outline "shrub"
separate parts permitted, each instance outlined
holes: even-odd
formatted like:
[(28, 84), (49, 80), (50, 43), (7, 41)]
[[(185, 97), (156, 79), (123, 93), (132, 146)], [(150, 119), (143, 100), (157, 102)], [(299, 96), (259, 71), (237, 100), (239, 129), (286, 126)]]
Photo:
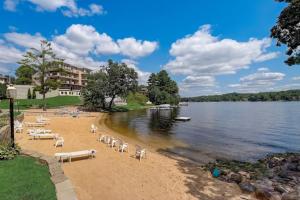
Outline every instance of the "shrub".
[(0, 144), (0, 160), (9, 160), (14, 159), (16, 155), (20, 154), (20, 147), (16, 145), (15, 144), (15, 148), (11, 147), (11, 145), (4, 144)]
[(34, 89), (33, 88), (32, 99), (36, 99), (36, 90)]
[(27, 94), (27, 99), (31, 99), (32, 97), (30, 88), (29, 87)]

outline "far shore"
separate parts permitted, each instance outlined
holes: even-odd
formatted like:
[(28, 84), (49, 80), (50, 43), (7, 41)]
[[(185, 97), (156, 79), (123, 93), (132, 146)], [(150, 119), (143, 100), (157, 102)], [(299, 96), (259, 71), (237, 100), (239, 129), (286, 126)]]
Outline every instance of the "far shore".
[[(139, 162), (134, 156), (136, 144), (142, 144), (132, 138), (126, 137), (108, 128), (103, 122), (105, 115), (104, 113), (86, 113), (78, 118), (74, 118), (70, 116), (64, 116), (48, 115), (40, 110), (29, 110), (25, 112), (25, 122), (34, 122), (38, 113), (43, 113), (44, 116), (50, 119), (50, 124), (45, 127), (65, 138), (65, 145), (62, 147), (54, 148), (54, 140), (30, 140), (27, 134), (27, 128), (21, 133), (16, 134), (16, 141), (23, 149), (34, 150), (50, 156), (57, 152), (65, 152), (89, 149), (94, 149), (97, 151), (96, 158), (92, 159), (79, 160), (63, 164), (63, 168), (66, 175), (71, 181), (80, 200), (117, 199), (145, 200), (156, 199), (185, 199), (189, 200), (196, 199), (209, 199), (213, 200), (224, 199), (256, 199), (252, 196), (242, 193), (237, 185), (220, 181), (211, 177), (210, 173), (202, 170), (199, 165), (188, 162), (184, 159), (161, 154), (152, 149), (147, 147), (148, 153), (147, 158)], [(119, 138), (129, 143), (129, 153), (121, 153), (114, 149), (104, 144), (97, 141), (99, 134), (108, 134)], [(96, 134), (90, 133), (90, 127), (92, 123), (98, 126), (98, 130)], [(36, 115), (29, 111), (37, 111)], [(54, 109), (47, 111), (52, 112), (57, 111)]]

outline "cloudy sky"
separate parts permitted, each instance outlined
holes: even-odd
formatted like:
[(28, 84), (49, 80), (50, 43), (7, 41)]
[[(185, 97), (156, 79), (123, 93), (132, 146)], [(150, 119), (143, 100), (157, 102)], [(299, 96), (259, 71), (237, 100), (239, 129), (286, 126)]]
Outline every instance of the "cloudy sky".
[(109, 58), (126, 63), (138, 72), (140, 82), (145, 84), (150, 73), (165, 69), (177, 81), (182, 96), (190, 96), (216, 94), (231, 92), (251, 92), (283, 90), (300, 88), (300, 67), (287, 67), (283, 62), (285, 58), (285, 47), (277, 48), (275, 42), (269, 38), (270, 30), (285, 4), (276, 2), (272, 0), (215, 0), (207, 1), (191, 0), (187, 1), (177, 0), (168, 1), (154, 0), (129, 0), (125, 1), (111, 0), (4, 0), (0, 9), (0, 73), (14, 75), (18, 62), (27, 49), (32, 47), (39, 48), (39, 40), (46, 39), (51, 41), (54, 51), (68, 63), (78, 66), (96, 69), (105, 64)]

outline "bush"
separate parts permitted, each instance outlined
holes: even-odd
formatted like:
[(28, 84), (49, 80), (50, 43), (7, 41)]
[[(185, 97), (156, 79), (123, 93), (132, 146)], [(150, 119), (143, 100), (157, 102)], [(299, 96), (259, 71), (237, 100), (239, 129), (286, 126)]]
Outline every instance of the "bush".
[(36, 90), (34, 89), (33, 88), (32, 99), (36, 99)]
[(30, 88), (29, 87), (27, 94), (27, 99), (31, 99), (32, 97)]
[(0, 144), (0, 160), (10, 160), (15, 158), (15, 156), (20, 154), (20, 146), (19, 148), (16, 144), (14, 149), (11, 145), (4, 144)]
[(148, 100), (148, 99), (144, 94), (136, 92), (135, 93), (131, 92), (130, 92), (127, 97), (127, 102), (128, 104), (132, 104), (136, 103), (142, 105), (146, 105), (146, 103)]

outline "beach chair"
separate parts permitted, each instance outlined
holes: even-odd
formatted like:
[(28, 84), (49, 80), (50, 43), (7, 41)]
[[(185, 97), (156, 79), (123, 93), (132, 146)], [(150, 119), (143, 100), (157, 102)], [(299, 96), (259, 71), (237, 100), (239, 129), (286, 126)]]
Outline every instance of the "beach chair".
[(59, 159), (60, 162), (63, 162), (64, 160), (68, 160), (70, 163), (73, 158), (83, 158), (85, 157), (90, 158), (94, 158), (96, 153), (96, 150), (92, 149), (90, 150), (86, 150), (73, 152), (59, 153), (55, 153), (55, 155), (54, 156)]
[(98, 128), (93, 124), (91, 126), (90, 132), (95, 134)]
[(23, 123), (18, 121), (17, 119), (14, 123), (15, 128), (14, 126), (14, 128), (16, 133), (22, 133), (23, 131)]
[(136, 151), (135, 155), (137, 159), (138, 157), (139, 161), (141, 161), (142, 158), (146, 158), (146, 149), (141, 147), (138, 145), (136, 145)]
[(30, 136), (34, 139), (56, 139), (58, 138), (58, 134), (46, 133), (40, 134), (42, 133), (32, 133), (28, 135)]
[(109, 143), (108, 143), (111, 148), (115, 147), (118, 141), (119, 140), (113, 137), (110, 137), (110, 139)]
[(55, 147), (62, 146), (64, 145), (64, 138), (62, 137), (58, 137), (55, 143)]
[(118, 148), (119, 152), (124, 152), (125, 151), (129, 152), (128, 147), (128, 143), (123, 142), (125, 141), (120, 140), (119, 143), (119, 150)]
[(101, 142), (103, 142), (107, 144), (109, 141), (108, 141), (110, 136), (108, 135), (103, 134), (99, 135), (98, 141)]

